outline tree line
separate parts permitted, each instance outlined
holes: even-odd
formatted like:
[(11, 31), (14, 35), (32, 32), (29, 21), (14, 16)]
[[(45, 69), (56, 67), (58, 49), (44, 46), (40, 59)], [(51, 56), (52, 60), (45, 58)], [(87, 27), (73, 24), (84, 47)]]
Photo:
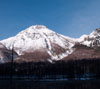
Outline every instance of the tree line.
[(52, 63), (46, 62), (31, 62), (15, 63), (15, 62), (13, 63), (9, 62), (9, 63), (0, 64), (0, 78), (9, 76), (9, 77), (12, 76), (17, 76), (17, 78), (28, 76), (26, 77), (31, 78), (33, 77), (39, 79), (47, 78), (50, 79), (56, 79), (60, 77), (65, 79), (73, 79), (78, 78), (76, 79), (85, 78), (91, 78), (100, 79), (100, 59), (83, 59), (81, 60), (77, 60), (61, 61), (57, 61), (57, 62), (50, 64)]

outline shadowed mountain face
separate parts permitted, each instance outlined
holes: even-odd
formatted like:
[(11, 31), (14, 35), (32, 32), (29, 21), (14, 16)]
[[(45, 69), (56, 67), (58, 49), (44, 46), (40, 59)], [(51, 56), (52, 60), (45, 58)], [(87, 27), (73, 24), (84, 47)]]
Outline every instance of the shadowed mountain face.
[[(44, 26), (40, 25), (36, 25), (28, 28), (27, 29), (20, 32), (15, 36), (1, 41), (0, 46), (0, 54), (2, 62), (10, 60), (12, 56), (12, 46), (14, 50), (14, 57), (16, 62), (23, 62), (23, 61), (27, 62), (31, 61), (35, 62), (44, 61), (48, 61), (52, 63), (53, 61), (64, 60), (72, 60), (85, 59), (100, 58), (99, 53), (100, 55), (100, 50), (99, 52), (100, 46), (100, 29), (97, 29), (93, 31), (90, 35), (84, 35), (77, 39), (72, 38), (64, 36), (53, 31)], [(17, 56), (17, 60), (16, 58)]]
[(12, 50), (8, 50), (1, 42), (0, 44), (0, 63), (9, 62), (12, 60), (12, 56), (13, 54), (13, 58), (16, 59), (18, 57), (17, 53), (13, 51), (13, 52), (12, 54)]

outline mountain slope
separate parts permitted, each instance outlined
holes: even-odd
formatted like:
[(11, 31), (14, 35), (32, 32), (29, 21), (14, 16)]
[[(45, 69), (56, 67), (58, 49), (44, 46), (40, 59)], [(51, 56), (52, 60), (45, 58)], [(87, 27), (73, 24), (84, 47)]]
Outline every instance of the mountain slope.
[[(56, 33), (51, 30), (50, 31), (47, 27), (40, 25), (34, 25), (36, 26), (32, 26), (28, 28), (27, 29), (22, 31), (15, 36), (1, 41), (1, 43), (7, 47), (7, 49), (12, 49), (13, 46), (13, 48), (19, 55), (23, 55), (23, 56), (27, 54), (33, 54), (33, 56), (35, 56), (35, 52), (39, 51), (40, 54), (39, 55), (41, 54), (42, 56), (44, 56), (45, 53), (46, 54), (48, 55), (47, 61), (48, 59), (51, 63), (54, 60), (59, 60), (68, 55), (69, 54), (71, 54), (73, 50), (71, 48), (74, 44), (75, 43), (72, 38), (66, 37), (64, 36)], [(38, 60), (37, 58), (38, 58), (37, 56), (36, 58), (36, 59), (33, 60)], [(35, 57), (30, 57), (32, 58), (30, 59), (34, 58)], [(41, 53), (41, 52), (44, 53), (44, 54), (42, 54)]]
[(99, 47), (100, 45), (100, 28), (99, 28), (95, 30), (89, 35), (86, 35), (78, 39), (79, 43), (86, 45), (89, 47)]
[(76, 38), (76, 42), (75, 45), (71, 48), (73, 48), (73, 52), (69, 55), (62, 59), (63, 60), (67, 61), (68, 60), (75, 60), (90, 59), (94, 59), (92, 58), (96, 59), (96, 58), (100, 59), (100, 28), (99, 28), (95, 30), (89, 35), (84, 35), (77, 39)]
[(85, 59), (100, 58), (99, 54), (100, 52), (100, 29), (97, 29), (93, 31), (90, 35), (82, 35), (80, 38), (76, 39), (65, 36), (64, 36), (53, 31), (49, 29), (45, 26), (41, 25), (34, 25), (36, 26), (32, 26), (18, 33), (16, 36), (0, 41), (0, 55), (3, 55), (4, 58), (5, 53), (4, 55), (3, 50), (5, 50), (9, 53), (10, 53), (9, 55), (11, 55), (11, 52), (12, 48), (18, 54), (18, 58), (15, 60), (19, 62), (22, 61), (27, 61), (25, 62), (32, 61), (36, 62), (41, 61), (47, 61), (51, 62), (61, 60), (66, 60), (81, 59)]
[[(1, 42), (0, 45), (0, 63), (10, 62), (12, 59), (12, 50), (8, 50)], [(13, 57), (15, 60), (18, 56), (16, 52), (13, 52)]]
[(71, 60), (77, 60), (88, 59), (86, 60), (93, 59), (100, 59), (100, 47), (95, 48), (86, 46), (87, 45), (78, 44), (76, 45), (74, 45), (73, 48), (73, 52), (67, 56), (62, 59), (62, 60), (66, 61)]

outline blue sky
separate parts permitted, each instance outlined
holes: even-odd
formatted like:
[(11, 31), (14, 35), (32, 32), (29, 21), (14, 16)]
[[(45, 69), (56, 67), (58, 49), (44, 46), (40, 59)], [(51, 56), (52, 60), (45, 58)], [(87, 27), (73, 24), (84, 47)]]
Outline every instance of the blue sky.
[(32, 25), (34, 25), (39, 24), (44, 25), (58, 33), (68, 36), (76, 38), (81, 36), (83, 34), (88, 34), (92, 32), (95, 29), (100, 27), (100, 0), (0, 0), (0, 40), (16, 35), (19, 32)]

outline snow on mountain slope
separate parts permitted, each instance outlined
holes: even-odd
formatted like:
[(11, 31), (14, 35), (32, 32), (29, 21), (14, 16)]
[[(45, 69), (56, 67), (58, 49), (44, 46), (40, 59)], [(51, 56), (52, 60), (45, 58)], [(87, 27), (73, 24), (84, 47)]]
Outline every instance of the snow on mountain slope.
[[(46, 27), (42, 25), (34, 25), (36, 26), (32, 26), (28, 28), (27, 29), (22, 31), (15, 36), (1, 41), (1, 43), (5, 45), (7, 48), (8, 49), (12, 49), (12, 48), (20, 55), (24, 55), (24, 53), (31, 53), (36, 51), (37, 50), (43, 51), (44, 49), (51, 57), (52, 58), (47, 60), (51, 61), (51, 59), (54, 60), (59, 60), (68, 55), (69, 54), (71, 54), (73, 50), (71, 48), (74, 44), (75, 42), (71, 38), (63, 36), (64, 35), (56, 34), (58, 33), (51, 31), (53, 30), (50, 30)], [(62, 52), (57, 52), (57, 51), (61, 51)], [(56, 50), (55, 48), (56, 46)]]
[(75, 60), (90, 59), (100, 59), (100, 28), (99, 28), (95, 30), (91, 33), (89, 34), (91, 35), (82, 35), (80, 38), (76, 39), (75, 40), (76, 43), (75, 44), (72, 48), (73, 48), (73, 52), (61, 60), (67, 61), (70, 60)]
[[(0, 63), (3, 63), (8, 62), (12, 60), (12, 51), (7, 49), (1, 42), (0, 44)], [(18, 56), (16, 52), (13, 52), (13, 57), (15, 60)]]
[(1, 42), (0, 45), (0, 49), (6, 49), (6, 48)]
[(82, 44), (86, 45), (90, 47), (96, 47), (100, 46), (100, 28), (99, 28), (95, 30), (89, 35), (86, 35), (78, 39), (77, 41)]
[(75, 39), (75, 40), (79, 42), (83, 41), (85, 41), (83, 40), (89, 36), (85, 34), (80, 37), (81, 38)]

